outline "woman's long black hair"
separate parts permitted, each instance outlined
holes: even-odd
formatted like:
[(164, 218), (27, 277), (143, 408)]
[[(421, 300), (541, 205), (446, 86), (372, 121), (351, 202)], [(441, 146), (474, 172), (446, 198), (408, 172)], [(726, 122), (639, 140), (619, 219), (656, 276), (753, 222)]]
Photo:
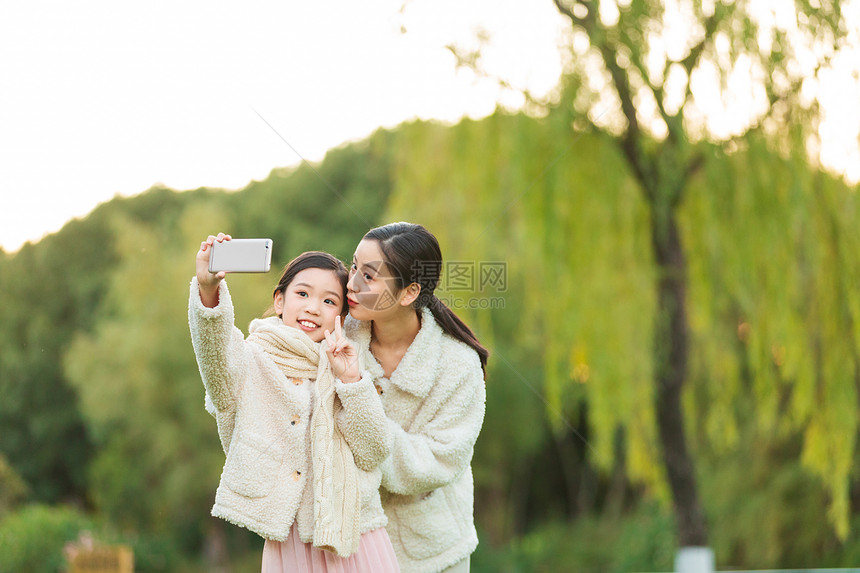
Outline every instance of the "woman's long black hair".
[(373, 228), (363, 238), (377, 241), (389, 267), (400, 289), (414, 283), (420, 284), (421, 291), (413, 306), (417, 311), (427, 306), (445, 333), (463, 342), (475, 350), (480, 358), (482, 369), (485, 374), (489, 352), (477, 339), (472, 331), (451, 309), (435, 296), (434, 292), (440, 278), (442, 265), (442, 256), (439, 244), (434, 235), (421, 225), (403, 222), (399, 222)]

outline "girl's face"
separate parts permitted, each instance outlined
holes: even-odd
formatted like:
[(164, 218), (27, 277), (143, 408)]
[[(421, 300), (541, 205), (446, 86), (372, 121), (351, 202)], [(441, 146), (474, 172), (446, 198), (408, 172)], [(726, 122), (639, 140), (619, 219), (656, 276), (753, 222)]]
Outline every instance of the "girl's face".
[(400, 309), (406, 289), (400, 289), (395, 279), (392, 275), (377, 241), (364, 239), (360, 242), (356, 249), (350, 269), (349, 280), (347, 284), (347, 298), (350, 315), (357, 320), (372, 320), (381, 318)]
[(309, 267), (299, 272), (285, 290), (277, 293), (274, 298), (274, 308), (286, 326), (297, 328), (305, 332), (315, 343), (324, 340), (324, 330), (334, 331), (335, 319), (341, 312), (343, 301), (343, 289), (334, 271)]

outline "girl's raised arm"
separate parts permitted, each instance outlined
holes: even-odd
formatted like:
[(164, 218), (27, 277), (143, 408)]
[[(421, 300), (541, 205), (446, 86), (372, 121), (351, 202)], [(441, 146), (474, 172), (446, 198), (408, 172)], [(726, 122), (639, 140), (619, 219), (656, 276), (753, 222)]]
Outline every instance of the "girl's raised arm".
[(206, 308), (213, 308), (217, 306), (219, 301), (218, 294), (218, 288), (221, 281), (225, 278), (226, 274), (224, 271), (213, 273), (209, 272), (209, 264), (212, 248), (215, 242), (231, 241), (231, 236), (220, 232), (217, 236), (209, 235), (207, 239), (202, 242), (199, 250), (196, 256), (196, 274), (200, 292), (201, 301)]

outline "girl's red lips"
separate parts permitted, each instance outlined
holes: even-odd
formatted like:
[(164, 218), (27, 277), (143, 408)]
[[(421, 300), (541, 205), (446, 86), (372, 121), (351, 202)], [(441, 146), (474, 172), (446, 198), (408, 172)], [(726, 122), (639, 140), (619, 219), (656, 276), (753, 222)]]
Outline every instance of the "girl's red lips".
[(347, 299), (349, 307), (357, 306), (359, 303), (351, 298), (348, 297)]

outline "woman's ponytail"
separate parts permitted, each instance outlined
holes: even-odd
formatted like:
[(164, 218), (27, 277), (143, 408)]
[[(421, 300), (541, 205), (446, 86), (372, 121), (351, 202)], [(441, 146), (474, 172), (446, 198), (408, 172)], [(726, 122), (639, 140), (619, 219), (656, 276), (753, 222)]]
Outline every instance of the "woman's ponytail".
[(433, 296), (428, 306), (434, 317), (445, 333), (463, 342), (475, 350), (479, 357), (484, 375), (486, 375), (486, 366), (489, 356), (489, 352), (477, 339), (472, 331), (445, 303), (435, 296)]

